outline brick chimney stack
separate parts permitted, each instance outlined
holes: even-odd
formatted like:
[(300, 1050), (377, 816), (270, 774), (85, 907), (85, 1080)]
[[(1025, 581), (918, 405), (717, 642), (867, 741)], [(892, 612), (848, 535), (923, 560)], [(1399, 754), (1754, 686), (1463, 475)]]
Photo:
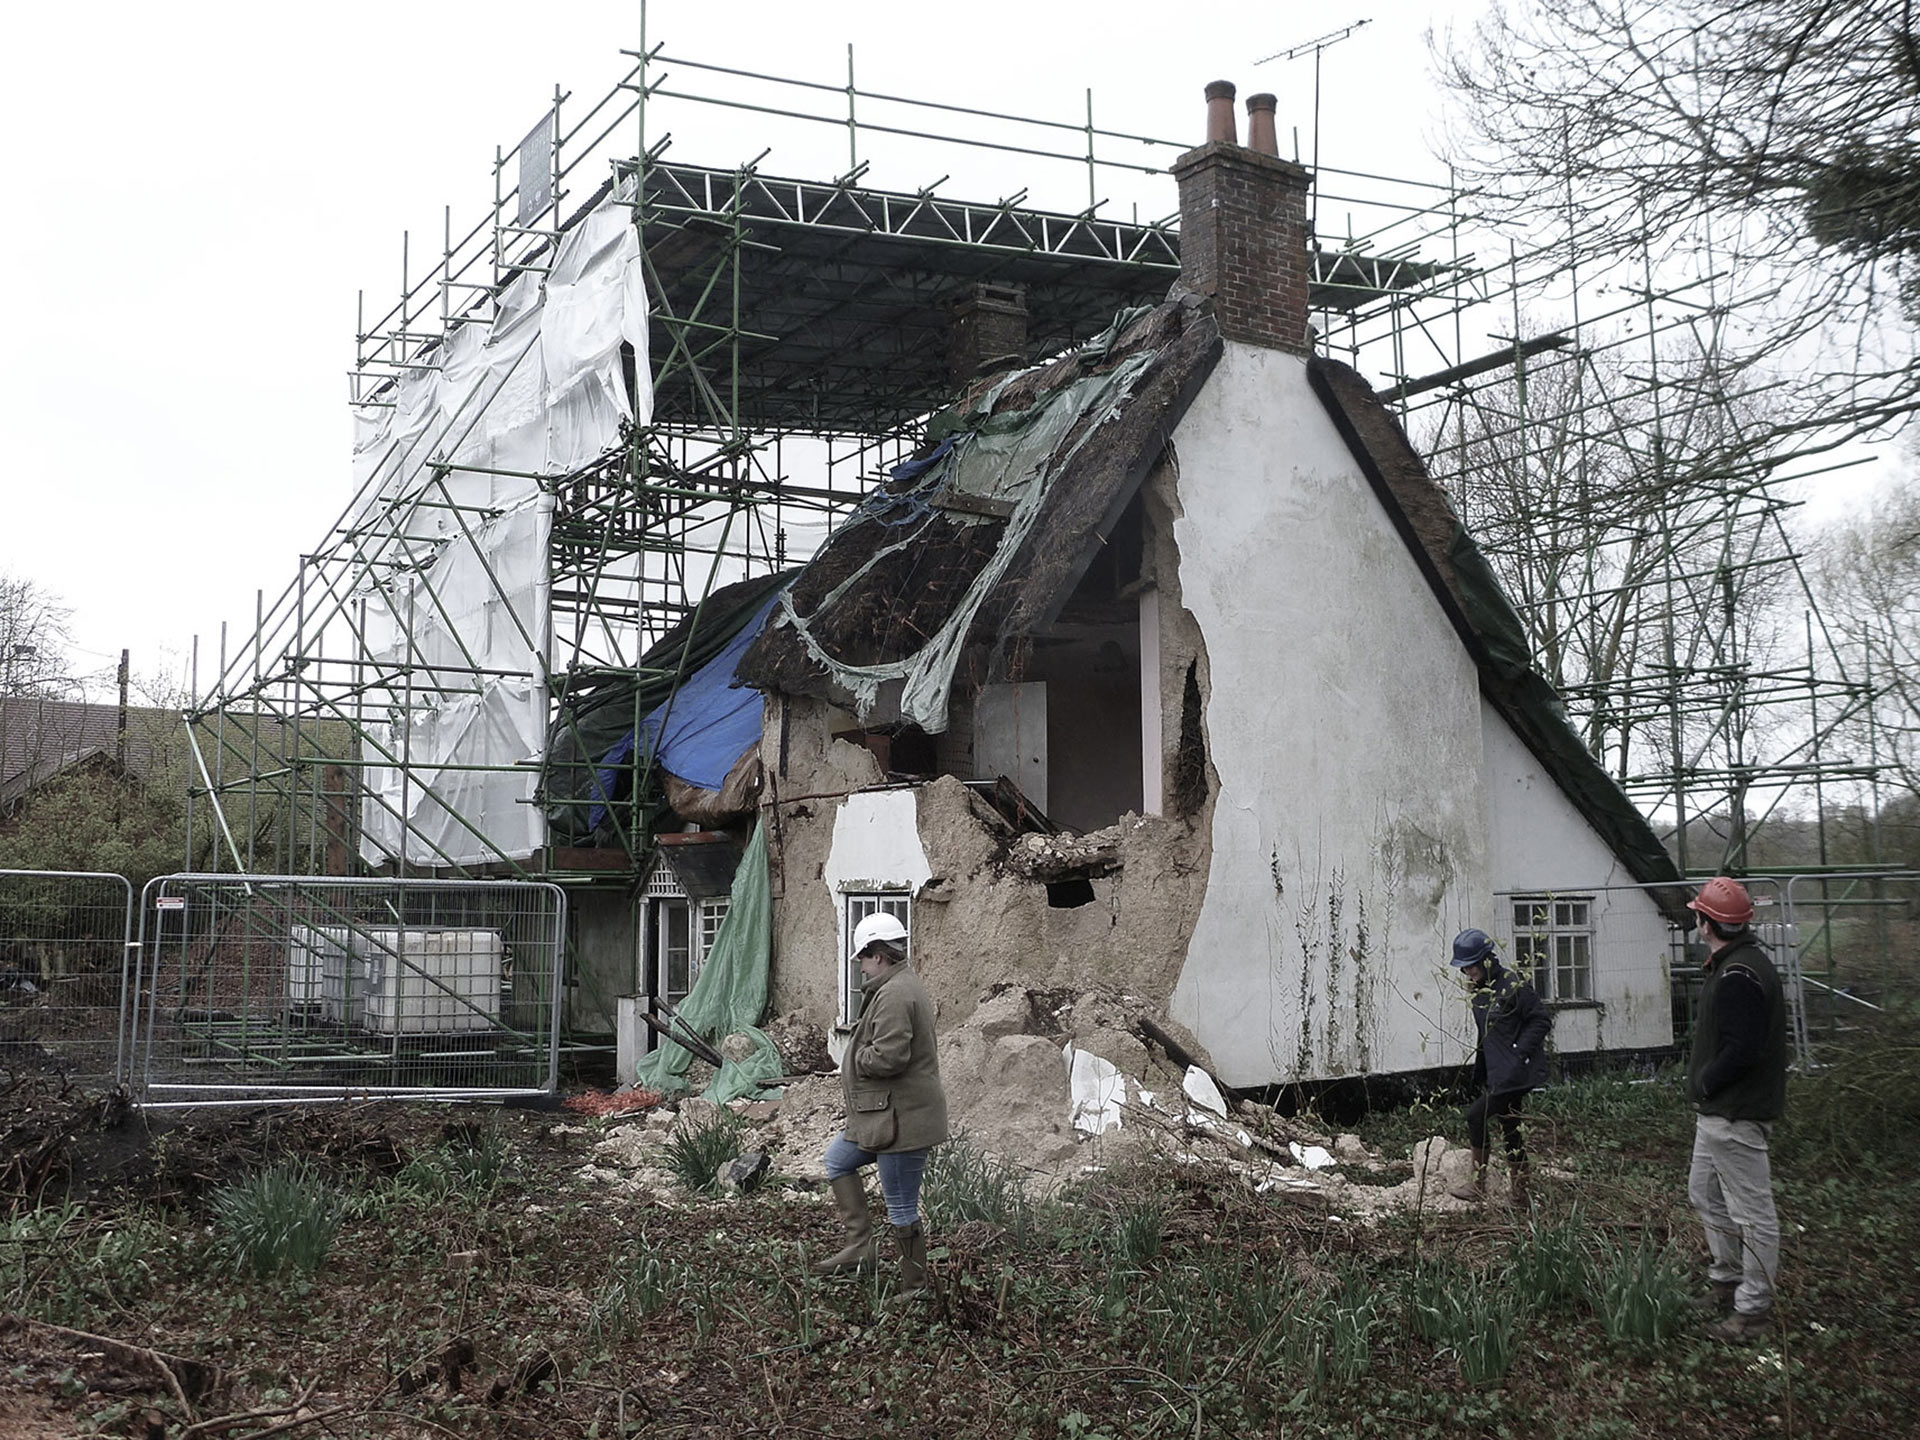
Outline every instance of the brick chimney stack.
[(1259, 95), (1248, 98), (1250, 148), (1237, 144), (1232, 106), (1235, 90), (1231, 82), (1217, 81), (1207, 86), (1208, 142), (1178, 158), (1171, 167), (1180, 195), (1182, 267), (1184, 284), (1213, 301), (1216, 319), (1224, 338), (1305, 355), (1310, 353), (1308, 302), (1309, 269), (1307, 203), (1310, 171), (1277, 155), (1273, 95)]

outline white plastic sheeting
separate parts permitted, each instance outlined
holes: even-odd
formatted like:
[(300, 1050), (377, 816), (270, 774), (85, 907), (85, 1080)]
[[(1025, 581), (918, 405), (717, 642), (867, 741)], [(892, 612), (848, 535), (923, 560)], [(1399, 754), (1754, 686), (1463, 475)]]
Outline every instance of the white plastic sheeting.
[(552, 499), (537, 492), (512, 509), (470, 527), (437, 547), (423, 547), (436, 555), (425, 571), (387, 578), (367, 596), (364, 644), (385, 673), (407, 676), (391, 684), (387, 720), (366, 726), (370, 759), (386, 760), (367, 769), (368, 796), (363, 815), (363, 850), (371, 861), (400, 853), (404, 816), (407, 861), (418, 864), (465, 864), (530, 855), (545, 839), (542, 813), (530, 802), (547, 721), (546, 687), (538, 675), (525, 672), (546, 646), (547, 542), (551, 527)]
[(1122, 1108), (1125, 1101), (1125, 1082), (1116, 1066), (1091, 1052), (1069, 1043), (1063, 1047), (1063, 1056), (1068, 1072), (1071, 1101), (1071, 1121), (1076, 1130), (1085, 1135), (1097, 1135), (1122, 1126)]
[[(550, 496), (539, 483), (589, 464), (618, 443), (622, 422), (651, 420), (646, 296), (627, 191), (611, 196), (562, 237), (548, 277), (525, 272), (499, 294), (492, 324), (455, 324), (431, 365), (404, 373), (381, 401), (355, 410), (354, 467), (363, 653), (385, 677), (386, 718), (368, 725), (369, 793), (363, 812), (363, 854), (375, 864), (402, 853), (409, 864), (462, 864), (528, 856), (545, 842), (544, 820), (532, 801), (548, 718)], [(621, 358), (623, 344), (633, 347), (638, 395), (630, 398)]]

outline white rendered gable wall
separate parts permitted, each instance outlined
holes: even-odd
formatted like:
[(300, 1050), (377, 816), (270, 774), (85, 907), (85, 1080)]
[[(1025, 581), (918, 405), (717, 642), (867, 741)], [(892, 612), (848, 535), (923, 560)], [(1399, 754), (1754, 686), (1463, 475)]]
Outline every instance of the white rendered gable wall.
[(1182, 596), (1204, 636), (1211, 682), (1204, 718), (1209, 757), (1219, 777), (1207, 890), (1171, 1010), (1210, 1051), (1223, 1081), (1233, 1086), (1455, 1064), (1465, 1056), (1466, 1005), (1444, 962), (1453, 933), (1492, 917), (1478, 672), (1423, 575), (1310, 387), (1303, 358), (1228, 341), (1222, 360), (1175, 432), (1181, 517), (1175, 523)]
[(1592, 897), (1592, 971), (1594, 1007), (1558, 1010), (1553, 1044), (1561, 1052), (1662, 1047), (1672, 1042), (1667, 923), (1645, 891), (1631, 888), (1635, 880), (1492, 705), (1482, 701), (1489, 845), (1496, 909), (1486, 928), (1511, 956), (1514, 941), (1511, 896), (1516, 893)]

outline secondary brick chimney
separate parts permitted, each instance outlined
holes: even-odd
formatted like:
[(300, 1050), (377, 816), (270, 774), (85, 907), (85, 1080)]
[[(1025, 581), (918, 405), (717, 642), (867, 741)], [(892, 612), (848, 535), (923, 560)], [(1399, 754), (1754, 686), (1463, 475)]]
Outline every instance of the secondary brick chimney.
[(953, 306), (950, 313), (948, 356), (950, 384), (960, 390), (983, 371), (1025, 364), (1029, 316), (1025, 287), (976, 282)]
[(1235, 92), (1232, 83), (1218, 80), (1207, 87), (1208, 141), (1178, 158), (1171, 167), (1180, 195), (1183, 281), (1192, 289), (1212, 299), (1217, 321), (1224, 338), (1301, 354), (1310, 353), (1308, 330), (1309, 238), (1306, 201), (1311, 172), (1277, 156), (1273, 95), (1248, 98), (1250, 148), (1236, 144), (1232, 102)]

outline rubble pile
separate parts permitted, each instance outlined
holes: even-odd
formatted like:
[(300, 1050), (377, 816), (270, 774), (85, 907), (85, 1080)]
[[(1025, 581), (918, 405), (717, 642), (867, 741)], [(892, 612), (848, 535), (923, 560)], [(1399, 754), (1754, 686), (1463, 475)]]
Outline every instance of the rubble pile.
[[(1094, 1174), (1137, 1166), (1191, 1166), (1234, 1177), (1258, 1194), (1315, 1196), (1333, 1217), (1362, 1220), (1392, 1212), (1463, 1210), (1446, 1191), (1468, 1175), (1468, 1152), (1437, 1136), (1414, 1147), (1412, 1174), (1391, 1184), (1372, 1183), (1383, 1168), (1398, 1175), (1405, 1162), (1389, 1166), (1352, 1135), (1324, 1135), (1252, 1102), (1229, 1099), (1206, 1067), (1204, 1050), (1177, 1026), (1162, 1019), (1142, 1027), (1143, 1002), (1124, 993), (1039, 991), (1007, 986), (988, 993), (965, 1021), (940, 1035), (940, 1062), (953, 1130), (979, 1149), (1024, 1172), (1034, 1193), (1053, 1191)], [(773, 1173), (804, 1186), (824, 1185), (823, 1152), (843, 1126), (842, 1091), (837, 1073), (817, 1073), (828, 1046), (823, 1032), (792, 1014), (767, 1027), (796, 1078), (774, 1100), (734, 1101), (728, 1108), (742, 1120), (742, 1149), (768, 1155)], [(717, 1107), (689, 1097), (674, 1110), (657, 1108), (604, 1132), (581, 1176), (591, 1182), (644, 1190), (663, 1203), (684, 1204), (688, 1198), (662, 1163), (661, 1149), (677, 1127), (711, 1123)]]

